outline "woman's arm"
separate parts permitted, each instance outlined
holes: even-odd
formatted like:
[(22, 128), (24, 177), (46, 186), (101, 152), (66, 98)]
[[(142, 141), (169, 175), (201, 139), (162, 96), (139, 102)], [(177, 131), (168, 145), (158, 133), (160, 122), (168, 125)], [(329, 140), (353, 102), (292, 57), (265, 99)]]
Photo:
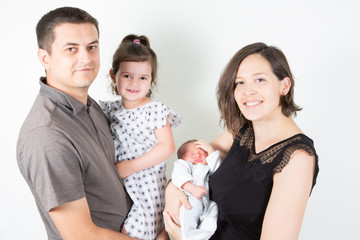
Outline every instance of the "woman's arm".
[(226, 156), (232, 145), (233, 141), (233, 137), (231, 133), (227, 130), (221, 134), (221, 135), (211, 142), (210, 143), (210, 144), (214, 149), (220, 152), (220, 158), (224, 160)]
[(312, 185), (315, 163), (315, 159), (303, 150), (297, 150), (292, 154), (289, 162), (280, 173), (274, 174), (274, 182), (269, 202), (265, 214), (261, 236), (261, 240), (297, 240), (299, 234), (306, 206), (308, 200)]
[(142, 170), (156, 165), (164, 161), (170, 157), (175, 151), (175, 144), (173, 135), (170, 124), (166, 120), (166, 125), (159, 129), (154, 130), (156, 138), (157, 138), (158, 142), (151, 150), (140, 157), (129, 161), (122, 161), (115, 164), (118, 172), (121, 178), (125, 178), (132, 174), (132, 173), (137, 172)]

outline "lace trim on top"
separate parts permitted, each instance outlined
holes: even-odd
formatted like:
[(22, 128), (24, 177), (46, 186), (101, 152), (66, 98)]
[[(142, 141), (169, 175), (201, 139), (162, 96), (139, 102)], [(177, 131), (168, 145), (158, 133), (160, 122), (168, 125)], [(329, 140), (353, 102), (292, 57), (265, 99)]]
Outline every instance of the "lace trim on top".
[(249, 153), (247, 162), (253, 162), (258, 158), (262, 164), (270, 163), (274, 160), (287, 145), (291, 145), (292, 143), (299, 142), (299, 143), (292, 146), (287, 147), (283, 154), (282, 158), (278, 166), (273, 169), (274, 173), (278, 173), (282, 171), (282, 170), (288, 163), (290, 159), (293, 152), (300, 149), (305, 151), (311, 156), (315, 156), (315, 152), (311, 147), (304, 143), (300, 143), (303, 141), (303, 134), (298, 134), (293, 136), (289, 138), (274, 144), (268, 148), (261, 152), (257, 154), (255, 153), (254, 144), (254, 135), (252, 126), (249, 126), (239, 137), (239, 145), (244, 146), (248, 149)]

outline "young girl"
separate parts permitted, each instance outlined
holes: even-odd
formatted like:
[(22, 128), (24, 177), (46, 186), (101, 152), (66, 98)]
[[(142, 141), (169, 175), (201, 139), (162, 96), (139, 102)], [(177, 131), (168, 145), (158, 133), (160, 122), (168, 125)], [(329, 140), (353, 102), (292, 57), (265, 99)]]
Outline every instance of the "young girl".
[(162, 213), (164, 208), (164, 192), (166, 184), (166, 160), (175, 152), (175, 145), (171, 127), (177, 126), (181, 121), (181, 117), (164, 104), (157, 101), (153, 101), (150, 97), (152, 93), (151, 89), (156, 83), (157, 58), (146, 36), (127, 35), (123, 40), (113, 56), (112, 68), (109, 73), (112, 81), (112, 89), (114, 94), (121, 96), (121, 101), (105, 102), (99, 102), (108, 118), (115, 144), (116, 152), (115, 165), (120, 177), (124, 179), (126, 189), (133, 201), (133, 205), (124, 224), (123, 232), (132, 237), (154, 240), (163, 229)]

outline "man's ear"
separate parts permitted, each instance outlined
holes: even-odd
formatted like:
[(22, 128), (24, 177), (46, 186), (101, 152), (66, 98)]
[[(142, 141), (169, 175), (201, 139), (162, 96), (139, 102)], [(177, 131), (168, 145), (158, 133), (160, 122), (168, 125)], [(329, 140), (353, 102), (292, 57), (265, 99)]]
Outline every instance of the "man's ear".
[(41, 64), (45, 69), (47, 71), (51, 70), (50, 69), (50, 65), (49, 60), (50, 58), (48, 52), (44, 49), (39, 48), (38, 51), (38, 57)]

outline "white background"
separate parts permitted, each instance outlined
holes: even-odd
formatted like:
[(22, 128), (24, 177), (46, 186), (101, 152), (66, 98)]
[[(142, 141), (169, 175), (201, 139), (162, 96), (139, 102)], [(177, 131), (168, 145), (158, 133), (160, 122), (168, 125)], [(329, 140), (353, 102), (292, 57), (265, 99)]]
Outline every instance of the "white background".
[[(216, 85), (223, 68), (236, 51), (250, 43), (260, 41), (277, 46), (285, 52), (296, 79), (296, 103), (304, 108), (295, 119), (305, 133), (313, 139), (320, 159), (320, 171), (317, 184), (309, 201), (299, 239), (359, 239), (360, 193), (359, 120), (359, 81), (360, 29), (359, 2), (347, 0), (337, 1), (322, 0), (302, 1), (237, 1), (233, 0), (205, 1), (167, 1), (163, 0), (147, 1), (108, 1), (104, 0), (54, 1), (45, 0), (33, 1), (0, 1), (0, 9), (1, 112), (0, 203), (0, 239), (46, 239), (46, 234), (32, 196), (17, 167), (15, 152), (18, 132), (38, 92), (38, 79), (44, 72), (37, 58), (35, 27), (40, 17), (52, 9), (62, 6), (74, 6), (82, 8), (98, 19), (100, 26), (101, 68), (97, 78), (90, 90), (90, 95), (97, 100), (113, 100), (108, 90), (109, 81), (106, 76), (111, 65), (112, 55), (123, 37), (131, 33), (147, 35), (159, 59), (159, 76), (155, 99), (163, 101), (183, 116), (183, 122), (174, 132), (177, 148), (186, 139), (199, 138), (210, 141), (223, 132), (218, 123), (219, 117), (215, 94)], [(168, 175), (171, 171), (174, 156), (169, 160)]]

